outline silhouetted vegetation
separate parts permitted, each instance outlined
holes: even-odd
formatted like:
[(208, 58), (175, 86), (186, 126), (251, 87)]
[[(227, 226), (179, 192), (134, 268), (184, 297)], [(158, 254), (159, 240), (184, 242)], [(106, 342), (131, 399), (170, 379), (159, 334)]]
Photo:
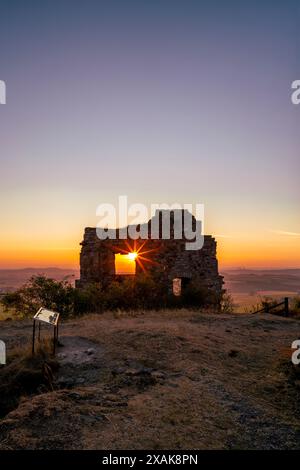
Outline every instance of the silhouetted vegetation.
[(32, 317), (41, 306), (61, 313), (64, 318), (91, 312), (101, 312), (108, 310), (158, 309), (163, 308), (195, 308), (218, 304), (218, 299), (215, 299), (214, 294), (193, 281), (183, 288), (181, 296), (175, 297), (172, 292), (165, 289), (163, 284), (159, 279), (145, 275), (137, 276), (120, 276), (107, 287), (103, 287), (100, 283), (90, 285), (83, 289), (75, 289), (65, 281), (57, 281), (41, 276), (33, 276), (28, 283), (15, 292), (9, 293), (2, 297), (1, 302), (5, 309), (12, 309), (19, 315)]
[(300, 313), (300, 297), (296, 297), (294, 300), (293, 309), (295, 312), (296, 313)]
[(221, 301), (221, 309), (222, 313), (233, 313), (235, 308), (233, 299), (231, 295), (229, 293), (225, 292), (224, 291)]
[(66, 281), (58, 281), (42, 276), (33, 276), (29, 281), (29, 282), (15, 292), (6, 294), (2, 297), (1, 302), (5, 309), (12, 309), (18, 314), (24, 316), (32, 316), (41, 306), (59, 312), (66, 317), (70, 315), (74, 312), (74, 288)]

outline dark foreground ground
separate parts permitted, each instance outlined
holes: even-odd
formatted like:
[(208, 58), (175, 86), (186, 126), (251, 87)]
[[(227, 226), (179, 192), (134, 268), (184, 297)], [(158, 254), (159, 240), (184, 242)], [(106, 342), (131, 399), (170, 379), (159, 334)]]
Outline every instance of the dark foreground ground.
[[(93, 315), (65, 323), (61, 328), (61, 346), (57, 357), (60, 365), (49, 391), (42, 388), (31, 396), (22, 396), (16, 408), (0, 419), (0, 449), (262, 449), (287, 449), (300, 448), (300, 381), (296, 379), (290, 362), (292, 341), (300, 337), (300, 324), (298, 320), (281, 318), (270, 315), (222, 315), (180, 311)], [(27, 347), (31, 340), (31, 322), (8, 322), (0, 323), (0, 337), (7, 342), (8, 351), (15, 346)]]

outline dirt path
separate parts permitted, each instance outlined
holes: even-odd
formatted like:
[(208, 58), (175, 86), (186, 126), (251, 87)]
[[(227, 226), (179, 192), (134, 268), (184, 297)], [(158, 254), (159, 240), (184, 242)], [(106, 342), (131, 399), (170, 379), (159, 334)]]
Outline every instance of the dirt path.
[[(266, 316), (211, 315), (180, 311), (114, 316), (110, 314), (91, 316), (65, 323), (61, 329), (61, 342), (64, 346), (58, 349), (59, 371), (55, 378), (54, 391), (23, 399), (17, 408), (0, 421), (0, 449), (138, 449), (191, 448), (197, 449), (300, 448), (300, 410), (299, 387), (288, 379), (291, 341), (299, 337), (300, 323), (295, 320)], [(8, 346), (30, 342), (31, 323), (19, 324), (4, 322), (1, 331), (1, 338), (7, 341)]]

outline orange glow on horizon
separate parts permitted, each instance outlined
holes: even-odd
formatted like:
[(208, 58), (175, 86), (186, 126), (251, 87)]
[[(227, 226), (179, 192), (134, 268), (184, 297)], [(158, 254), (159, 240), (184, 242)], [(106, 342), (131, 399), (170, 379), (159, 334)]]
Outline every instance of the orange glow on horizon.
[[(300, 268), (300, 237), (265, 233), (257, 235), (234, 234), (230, 236), (216, 236), (217, 244), (217, 255), (220, 270), (239, 267), (260, 268)], [(43, 244), (33, 243), (18, 243), (14, 240), (6, 239), (0, 246), (0, 269), (6, 269), (50, 267), (58, 267), (72, 269), (79, 269), (79, 257), (80, 249), (78, 240), (69, 240), (61, 246), (53, 240), (47, 244), (43, 239)], [(147, 268), (147, 263), (154, 263), (151, 259), (151, 249), (148, 250), (144, 242), (140, 246), (128, 245), (127, 249), (119, 251), (133, 264), (138, 263), (141, 269)]]
[(0, 250), (0, 269), (12, 269), (35, 268), (39, 268), (54, 267), (70, 269), (79, 270), (79, 250), (74, 248), (75, 249), (53, 249), (49, 250), (43, 249), (32, 249)]
[(236, 237), (228, 238), (220, 238), (216, 237), (217, 241), (217, 256), (219, 263), (219, 268), (224, 269), (240, 267), (247, 268), (266, 268), (275, 269), (280, 268), (284, 269), (293, 268), (300, 268), (300, 239), (275, 239), (277, 238), (264, 239)]

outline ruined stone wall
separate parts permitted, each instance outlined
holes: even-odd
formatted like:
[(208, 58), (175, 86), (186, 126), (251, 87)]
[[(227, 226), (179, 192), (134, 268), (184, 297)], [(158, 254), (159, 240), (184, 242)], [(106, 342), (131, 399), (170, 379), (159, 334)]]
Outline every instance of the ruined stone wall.
[[(222, 290), (223, 279), (218, 272), (218, 264), (216, 254), (216, 240), (211, 236), (205, 235), (203, 248), (199, 250), (185, 250), (186, 240), (183, 235), (182, 239), (173, 239), (174, 233), (171, 220), (171, 239), (151, 239), (151, 219), (148, 223), (148, 240), (143, 240), (119, 239), (119, 231), (116, 232), (116, 239), (99, 240), (95, 228), (85, 228), (80, 257), (80, 280), (76, 282), (77, 287), (83, 287), (91, 283), (100, 283), (104, 286), (108, 286), (115, 277), (115, 254), (138, 250), (142, 244), (144, 245), (141, 251), (147, 251), (148, 262), (143, 263), (148, 275), (156, 275), (168, 290), (172, 288), (172, 282), (174, 278), (183, 278), (187, 280), (192, 280), (210, 291), (220, 298)], [(143, 271), (140, 265), (136, 262), (136, 277)]]

